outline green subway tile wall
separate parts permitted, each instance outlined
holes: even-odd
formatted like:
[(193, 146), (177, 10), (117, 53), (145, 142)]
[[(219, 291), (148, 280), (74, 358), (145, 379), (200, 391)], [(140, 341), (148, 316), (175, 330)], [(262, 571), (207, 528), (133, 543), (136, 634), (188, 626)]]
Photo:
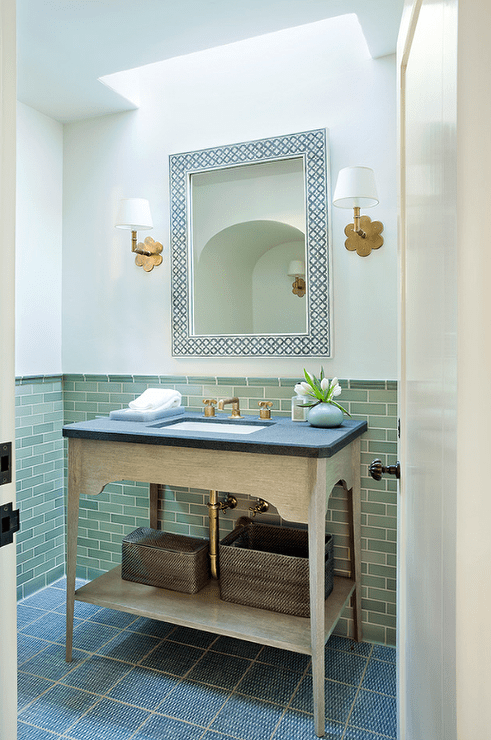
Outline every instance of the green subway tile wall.
[(63, 420), (62, 376), (45, 376), (32, 378), (21, 378), (16, 380), (16, 495), (21, 527), (16, 536), (17, 550), (17, 597), (22, 598), (42, 588), (63, 575), (65, 570), (65, 517), (64, 494), (64, 453), (61, 432)]
[[(17, 380), (17, 494), (21, 515), (21, 530), (17, 535), (19, 597), (30, 594), (63, 574), (65, 558), (65, 526), (62, 470), (67, 461), (61, 430), (62, 424), (108, 414), (110, 410), (122, 407), (148, 387), (159, 385), (178, 389), (183, 395), (182, 404), (193, 410), (203, 410), (203, 398), (239, 395), (241, 411), (257, 415), (259, 399), (273, 400), (273, 415), (289, 416), (295, 378), (277, 378), (83, 375), (76, 374), (62, 377), (22, 378)], [(368, 420), (369, 429), (361, 440), (362, 528), (362, 597), (364, 639), (383, 644), (395, 645), (396, 516), (396, 482), (387, 478), (377, 483), (368, 476), (368, 465), (376, 456), (387, 465), (395, 461), (397, 453), (397, 385), (395, 381), (341, 380), (343, 391), (340, 400), (355, 418)], [(78, 576), (92, 578), (120, 563), (121, 537), (140, 526), (148, 526), (148, 485), (129, 481), (110, 483), (98, 497), (82, 497), (80, 508), (78, 551)], [(162, 481), (159, 499), (159, 526), (164, 530), (207, 537), (207, 492), (199, 489), (170, 488)], [(348, 560), (347, 502), (343, 489), (337, 487), (331, 497), (327, 517), (327, 530), (334, 535), (336, 571), (346, 573)], [(220, 531), (222, 535), (231, 530), (237, 517), (248, 513), (255, 499), (239, 495), (237, 509), (220, 515)], [(353, 635), (352, 613), (348, 607), (335, 632), (342, 635)], [(259, 520), (282, 523), (274, 508)]]
[[(368, 476), (368, 464), (377, 456), (386, 464), (394, 463), (397, 453), (397, 385), (395, 381), (341, 380), (343, 391), (339, 400), (356, 419), (366, 419), (370, 428), (361, 440), (362, 460), (361, 472), (362, 492), (362, 597), (364, 639), (383, 644), (395, 645), (396, 513), (396, 482), (387, 478), (377, 483)], [(204, 398), (237, 395), (244, 414), (258, 414), (258, 400), (264, 399), (273, 401), (273, 415), (289, 416), (295, 378), (202, 377), (170, 376), (151, 377), (68, 375), (64, 379), (65, 423), (93, 418), (97, 415), (107, 415), (110, 410), (122, 407), (148, 387), (163, 386), (177, 389), (183, 394), (182, 403), (191, 410), (202, 411)], [(126, 481), (112, 484), (98, 497), (86, 497), (81, 501), (79, 539), (78, 576), (93, 578), (120, 562), (121, 538), (138, 526), (148, 526), (148, 485)], [(159, 526), (166, 531), (206, 537), (208, 514), (206, 490), (171, 488), (162, 481), (159, 499)], [(327, 529), (334, 535), (336, 568), (339, 573), (346, 573), (348, 558), (347, 500), (342, 488), (336, 488), (331, 498), (327, 518)], [(238, 496), (238, 508), (220, 515), (220, 535), (230, 532), (238, 516), (247, 514), (255, 499)], [(335, 632), (342, 635), (353, 635), (352, 614), (348, 607)], [(267, 514), (261, 515), (258, 520), (282, 523), (275, 509), (270, 509)]]

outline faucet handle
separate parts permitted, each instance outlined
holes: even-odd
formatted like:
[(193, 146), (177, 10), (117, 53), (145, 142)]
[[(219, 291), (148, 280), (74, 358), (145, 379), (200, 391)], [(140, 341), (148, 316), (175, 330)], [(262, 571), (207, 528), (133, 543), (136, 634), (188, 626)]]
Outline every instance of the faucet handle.
[(269, 503), (264, 500), (257, 497), (255, 506), (249, 507), (249, 511), (252, 512), (251, 516), (254, 517), (259, 513), (263, 513), (267, 512), (269, 508)]
[(273, 402), (269, 401), (261, 401), (257, 403), (260, 408), (259, 417), (262, 419), (271, 419), (271, 407), (273, 406)]
[(203, 404), (205, 404), (204, 415), (210, 417), (215, 416), (215, 410), (214, 405), (218, 402), (214, 399), (205, 399), (207, 400), (203, 400)]

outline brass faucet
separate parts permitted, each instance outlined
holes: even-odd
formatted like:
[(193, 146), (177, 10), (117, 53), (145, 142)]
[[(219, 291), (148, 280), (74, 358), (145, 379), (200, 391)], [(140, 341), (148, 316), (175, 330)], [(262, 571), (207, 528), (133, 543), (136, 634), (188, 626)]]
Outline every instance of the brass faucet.
[(232, 403), (232, 412), (229, 418), (234, 419), (239, 419), (243, 418), (240, 413), (239, 402), (239, 397), (233, 397), (231, 398), (223, 399), (219, 399), (217, 408), (220, 410), (224, 410), (224, 405)]

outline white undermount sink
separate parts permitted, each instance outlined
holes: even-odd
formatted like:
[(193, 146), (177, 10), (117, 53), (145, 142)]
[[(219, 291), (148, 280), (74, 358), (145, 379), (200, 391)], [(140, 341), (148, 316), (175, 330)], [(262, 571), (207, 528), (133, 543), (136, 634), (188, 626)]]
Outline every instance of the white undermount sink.
[(257, 425), (237, 423), (198, 421), (183, 421), (171, 424), (162, 427), (174, 431), (183, 431), (215, 434), (249, 434), (267, 428), (262, 425)]

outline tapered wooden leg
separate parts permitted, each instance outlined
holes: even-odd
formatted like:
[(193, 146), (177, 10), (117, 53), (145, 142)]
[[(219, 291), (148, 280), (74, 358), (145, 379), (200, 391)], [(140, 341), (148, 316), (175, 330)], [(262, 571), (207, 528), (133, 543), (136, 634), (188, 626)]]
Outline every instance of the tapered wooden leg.
[(308, 529), (309, 549), (311, 647), (312, 651), (313, 695), (314, 711), (314, 728), (317, 736), (322, 737), (325, 731), (325, 601), (325, 525), (326, 503), (326, 460), (318, 460), (316, 484), (310, 500)]
[(67, 587), (66, 610), (66, 661), (71, 663), (72, 657), (73, 630), (75, 591), (76, 565), (79, 509), (79, 472), (80, 462), (77, 457), (78, 439), (68, 439), (68, 482), (67, 505)]

